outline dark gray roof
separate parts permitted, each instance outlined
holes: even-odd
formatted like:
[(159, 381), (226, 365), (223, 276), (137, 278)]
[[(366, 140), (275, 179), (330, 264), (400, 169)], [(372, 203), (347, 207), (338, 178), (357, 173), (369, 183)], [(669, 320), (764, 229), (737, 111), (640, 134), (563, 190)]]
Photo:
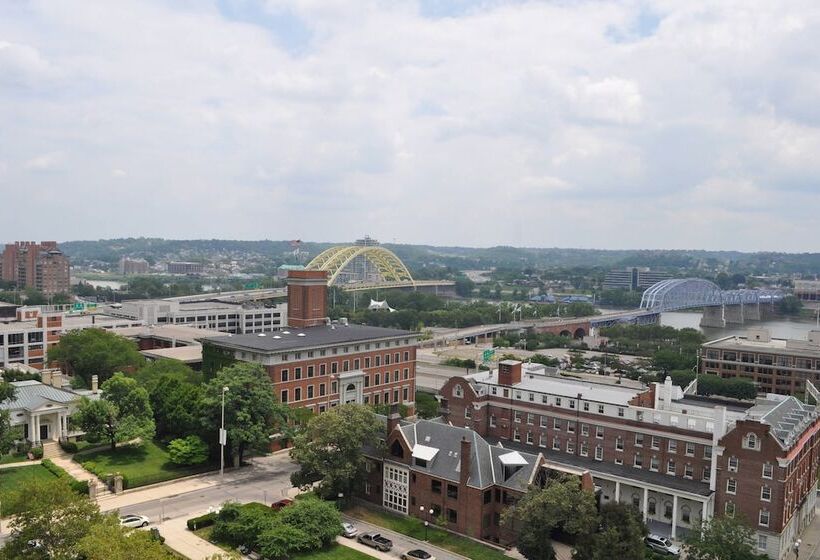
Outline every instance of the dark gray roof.
[(461, 454), (461, 442), (464, 437), (471, 443), (471, 452), (469, 486), (480, 488), (485, 488), (495, 484), (518, 490), (525, 490), (537, 463), (538, 455), (526, 452), (520, 454), (527, 464), (505, 480), (505, 472), (499, 457), (511, 451), (503, 448), (494, 449), (480, 436), (472, 430), (432, 421), (421, 420), (400, 427), (412, 450), (417, 444), (438, 449), (435, 458), (424, 467), (413, 464), (411, 469), (428, 473), (436, 477), (457, 482), (460, 478)]
[(310, 327), (302, 329), (294, 328), (286, 328), (279, 331), (260, 334), (251, 334), (235, 335), (211, 338), (207, 342), (218, 346), (249, 350), (259, 352), (276, 352), (375, 340), (414, 336), (412, 332), (404, 330), (361, 325), (344, 325), (340, 324)]
[(76, 394), (70, 391), (56, 388), (34, 380), (9, 383), (15, 388), (15, 395), (14, 400), (0, 403), (0, 409), (7, 410), (35, 410), (49, 403), (55, 403), (60, 405), (64, 405), (80, 399), (81, 395)]
[[(596, 473), (608, 474), (634, 480), (638, 483), (642, 482), (703, 496), (708, 496), (712, 493), (707, 483), (664, 474), (660, 472), (654, 472), (647, 469), (637, 469), (631, 466), (623, 465), (617, 465), (612, 462), (599, 461), (592, 459), (545, 449), (539, 449), (549, 463), (588, 470), (595, 477)], [(533, 446), (508, 440), (489, 439), (494, 444), (500, 443), (508, 449), (513, 449), (523, 451), (533, 451)]]
[(791, 395), (780, 400), (766, 399), (759, 399), (757, 404), (747, 411), (749, 418), (758, 420), (771, 426), (771, 433), (784, 449), (790, 448), (806, 429), (818, 416), (817, 407), (803, 403)]

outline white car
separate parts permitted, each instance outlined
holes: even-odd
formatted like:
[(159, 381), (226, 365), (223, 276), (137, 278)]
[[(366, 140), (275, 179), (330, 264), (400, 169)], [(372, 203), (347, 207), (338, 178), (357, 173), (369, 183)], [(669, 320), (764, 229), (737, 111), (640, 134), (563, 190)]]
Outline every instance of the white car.
[(125, 527), (134, 528), (144, 527), (149, 525), (150, 521), (148, 517), (134, 514), (122, 516), (120, 518), (120, 525)]
[(357, 536), (359, 532), (357, 528), (351, 523), (343, 522), (342, 527), (343, 535), (348, 538), (353, 538)]
[(646, 546), (656, 552), (677, 557), (680, 556), (680, 548), (676, 545), (668, 538), (653, 534), (649, 534), (645, 539)]

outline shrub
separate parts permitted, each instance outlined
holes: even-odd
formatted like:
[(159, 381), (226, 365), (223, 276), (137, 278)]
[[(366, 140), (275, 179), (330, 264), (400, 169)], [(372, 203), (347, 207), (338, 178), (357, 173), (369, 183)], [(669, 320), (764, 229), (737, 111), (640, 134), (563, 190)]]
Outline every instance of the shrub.
[(173, 439), (168, 446), (168, 450), (170, 459), (173, 463), (183, 465), (195, 465), (204, 463), (208, 458), (208, 447), (201, 437), (195, 435), (191, 435), (184, 438)]
[(42, 466), (61, 480), (65, 480), (73, 491), (79, 494), (87, 495), (89, 492), (89, 488), (87, 482), (74, 479), (69, 473), (49, 459), (44, 459), (42, 462)]
[(42, 459), (43, 457), (43, 448), (41, 447), (35, 447), (31, 449), (31, 453), (34, 459)]
[(216, 522), (217, 514), (212, 512), (204, 515), (187, 520), (186, 524), (188, 529), (192, 531), (213, 525)]
[(75, 442), (69, 441), (65, 441), (61, 440), (60, 443), (61, 448), (68, 453), (76, 453), (78, 450), (78, 446)]

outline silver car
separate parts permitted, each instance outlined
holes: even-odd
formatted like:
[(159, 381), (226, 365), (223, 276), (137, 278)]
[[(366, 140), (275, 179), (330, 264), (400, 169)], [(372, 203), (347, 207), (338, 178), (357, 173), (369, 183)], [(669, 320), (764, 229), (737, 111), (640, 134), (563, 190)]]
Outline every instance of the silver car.
[(357, 528), (353, 524), (346, 522), (341, 523), (342, 529), (342, 534), (347, 538), (353, 538), (357, 536), (359, 532)]
[(149, 517), (133, 514), (122, 516), (120, 518), (120, 525), (125, 527), (132, 528), (138, 528), (148, 526), (150, 522)]
[(653, 534), (649, 534), (645, 539), (647, 547), (656, 552), (663, 554), (674, 556), (680, 556), (680, 547), (674, 544), (669, 538)]

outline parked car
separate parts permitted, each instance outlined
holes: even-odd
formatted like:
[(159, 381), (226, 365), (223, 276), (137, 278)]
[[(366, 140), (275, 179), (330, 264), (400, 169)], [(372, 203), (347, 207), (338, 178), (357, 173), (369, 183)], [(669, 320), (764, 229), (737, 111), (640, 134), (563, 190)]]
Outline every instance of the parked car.
[(366, 532), (368, 533), (363, 533), (358, 536), (358, 542), (384, 552), (388, 552), (392, 549), (393, 545), (392, 541), (375, 532)]
[(271, 508), (274, 510), (280, 510), (285, 507), (293, 503), (293, 500), (288, 498), (283, 498), (271, 504)]
[(663, 554), (674, 556), (680, 556), (680, 547), (674, 544), (669, 538), (653, 534), (649, 534), (645, 539), (647, 547), (656, 552)]
[(261, 560), (261, 555), (258, 553), (252, 550), (249, 546), (245, 545), (241, 545), (237, 548), (242, 555), (244, 559), (249, 560)]
[(357, 528), (351, 523), (344, 522), (341, 524), (342, 528), (342, 533), (345, 537), (349, 538), (353, 538), (357, 536), (359, 532)]
[(401, 560), (436, 560), (434, 556), (427, 552), (421, 549), (414, 549), (406, 552), (401, 555)]
[(127, 515), (120, 517), (120, 525), (125, 527), (134, 528), (144, 527), (149, 525), (150, 521), (148, 517), (140, 515), (132, 514)]

